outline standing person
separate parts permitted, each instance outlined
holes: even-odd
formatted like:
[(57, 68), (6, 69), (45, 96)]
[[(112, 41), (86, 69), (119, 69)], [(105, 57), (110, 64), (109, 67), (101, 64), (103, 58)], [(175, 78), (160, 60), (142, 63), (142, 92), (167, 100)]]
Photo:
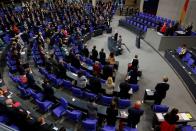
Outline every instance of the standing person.
[(126, 81), (122, 82), (121, 82), (119, 86), (120, 89), (119, 96), (121, 99), (129, 99), (130, 98), (130, 94), (129, 93), (130, 87)]
[(44, 83), (42, 85), (43, 89), (44, 99), (47, 100), (51, 101), (55, 103), (57, 102), (55, 96), (54, 95), (54, 91), (48, 80), (49, 79), (44, 79)]
[(108, 58), (108, 63), (111, 65), (115, 65), (116, 64), (115, 57), (113, 52), (111, 52)]
[(83, 72), (79, 71), (81, 72), (78, 72), (77, 85), (77, 86), (81, 88), (85, 88), (87, 83), (87, 79), (83, 74)]
[(106, 55), (103, 48), (102, 48), (100, 52), (99, 53), (100, 62), (103, 64), (105, 64)]
[(93, 72), (96, 76), (100, 76), (101, 71), (101, 67), (99, 61), (95, 61), (95, 64), (93, 66)]
[(90, 99), (89, 103), (87, 105), (88, 113), (88, 117), (91, 118), (96, 119), (97, 115), (97, 104), (96, 104), (94, 99)]
[(155, 88), (155, 92), (154, 95), (155, 99), (154, 104), (160, 105), (162, 101), (166, 96), (166, 93), (169, 88), (169, 84), (167, 83), (168, 81), (168, 79), (165, 75), (163, 78), (163, 82), (157, 84)]
[(176, 131), (176, 123), (179, 119), (179, 116), (177, 115), (178, 113), (178, 109), (174, 108), (170, 111), (172, 112), (167, 113), (164, 117), (165, 121), (163, 121), (160, 125), (160, 131)]
[(82, 55), (86, 57), (89, 57), (89, 51), (86, 44), (85, 43), (83, 50), (82, 51)]
[(143, 114), (144, 112), (141, 108), (140, 110), (141, 104), (141, 102), (139, 101), (137, 101), (132, 108), (131, 107), (128, 111), (128, 114), (129, 112), (127, 122), (128, 126), (132, 128), (136, 128), (136, 125), (140, 122), (140, 118)]
[(106, 82), (106, 86), (105, 91), (106, 95), (110, 95), (108, 96), (113, 95), (113, 93), (115, 85), (113, 81), (112, 77), (108, 77), (107, 81)]
[(134, 59), (132, 61), (132, 67), (136, 67), (138, 70), (139, 64), (138, 55), (135, 55)]
[(167, 23), (165, 21), (164, 23), (160, 30), (161, 33), (165, 34), (167, 27)]
[(107, 119), (106, 117), (107, 123), (107, 125), (111, 126), (115, 126), (116, 122), (116, 119), (118, 118), (116, 118), (118, 114), (118, 110), (116, 108), (115, 104), (113, 103), (107, 108), (106, 112), (107, 116), (106, 115)]
[(96, 50), (96, 46), (93, 46), (92, 52), (92, 56), (91, 56), (93, 61), (96, 61), (98, 56), (98, 51)]

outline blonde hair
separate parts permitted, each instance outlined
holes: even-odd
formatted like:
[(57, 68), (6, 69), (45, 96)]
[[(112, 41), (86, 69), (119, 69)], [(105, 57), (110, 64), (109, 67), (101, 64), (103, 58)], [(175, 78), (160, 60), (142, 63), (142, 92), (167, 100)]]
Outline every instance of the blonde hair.
[(113, 80), (112, 77), (108, 77), (107, 82), (107, 84), (113, 84)]

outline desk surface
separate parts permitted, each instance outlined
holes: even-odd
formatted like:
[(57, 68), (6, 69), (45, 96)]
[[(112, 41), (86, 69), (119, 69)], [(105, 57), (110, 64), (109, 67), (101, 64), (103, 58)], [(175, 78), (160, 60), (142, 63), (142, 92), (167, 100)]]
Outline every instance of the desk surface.
[[(79, 98), (73, 96), (67, 93), (64, 92), (66, 91), (62, 91), (58, 90), (55, 93), (55, 97), (59, 98), (62, 97), (66, 99), (70, 105), (86, 111), (86, 113), (88, 109), (87, 108), (88, 101), (83, 100)], [(117, 118), (127, 118), (128, 114), (128, 109), (118, 109), (118, 114)], [(106, 116), (106, 114), (107, 106), (99, 105), (98, 103), (97, 108), (98, 108), (97, 112), (98, 114)]]
[[(180, 112), (179, 114), (178, 112), (179, 120), (178, 119), (177, 123), (186, 122), (190, 122), (195, 121), (195, 120), (191, 114), (190, 112)], [(158, 121), (159, 122), (163, 122), (164, 120), (164, 115), (167, 113), (155, 113), (156, 117)]]

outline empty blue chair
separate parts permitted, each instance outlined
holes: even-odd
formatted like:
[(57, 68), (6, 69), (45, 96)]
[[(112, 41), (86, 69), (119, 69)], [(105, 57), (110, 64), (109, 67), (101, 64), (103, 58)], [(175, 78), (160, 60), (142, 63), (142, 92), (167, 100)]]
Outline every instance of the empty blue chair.
[(85, 130), (86, 131), (96, 131), (97, 119), (90, 119), (86, 118), (88, 119), (82, 121), (82, 124)]
[(138, 131), (138, 129), (129, 127), (127, 126), (126, 125), (123, 129), (123, 131)]
[(196, 65), (192, 70), (195, 75), (196, 73)]
[(74, 68), (76, 67), (70, 66), (70, 71), (74, 73), (78, 73), (78, 69)]
[(194, 131), (192, 126), (188, 125), (184, 126), (181, 128), (181, 131)]
[(131, 87), (133, 92), (137, 92), (139, 89), (139, 85), (137, 84), (130, 84), (130, 89)]
[(48, 100), (41, 102), (43, 101), (40, 101), (37, 99), (35, 100), (39, 108), (44, 112), (45, 112), (49, 111), (54, 104), (54, 103), (50, 101), (46, 101)]
[(176, 51), (179, 55), (180, 54), (182, 49), (182, 47), (178, 47)]
[(71, 81), (65, 80), (64, 79), (62, 84), (65, 89), (67, 89), (71, 90), (72, 86), (72, 85)]
[(82, 97), (83, 95), (83, 91), (82, 90), (78, 88), (72, 87), (72, 95), (78, 97)]
[(0, 118), (0, 123), (7, 123), (8, 121), (8, 117), (4, 115), (1, 115)]
[(53, 111), (53, 114), (57, 117), (59, 118), (65, 114), (68, 106), (68, 102), (62, 97), (60, 99), (60, 106), (56, 107)]
[(15, 76), (11, 73), (9, 72), (8, 74), (11, 79), (16, 83), (19, 83), (20, 79), (19, 81), (19, 77)]
[(107, 83), (106, 82), (106, 80), (102, 79), (100, 79), (100, 82), (103, 84)]
[(101, 98), (101, 103), (104, 105), (109, 106), (112, 102), (113, 97), (110, 97), (102, 95)]
[(86, 91), (85, 93), (84, 91), (84, 98), (88, 99), (86, 100), (94, 99), (95, 100), (97, 96), (97, 95), (94, 94)]
[(40, 101), (42, 101), (44, 96), (43, 94), (39, 92), (39, 93), (34, 92), (32, 89), (29, 89), (30, 93), (34, 100), (37, 99)]
[(80, 119), (82, 115), (81, 111), (75, 110), (72, 111), (68, 110), (66, 111), (66, 115), (70, 120), (77, 121), (77, 123)]
[(24, 88), (20, 86), (16, 87), (18, 88), (20, 92), (20, 96), (23, 98), (28, 98), (31, 94), (29, 89), (24, 89)]
[(14, 124), (11, 124), (10, 127), (14, 129), (16, 130), (14, 131), (20, 131), (19, 127)]
[(169, 108), (167, 105), (154, 105), (153, 107), (153, 111), (157, 113), (163, 113), (168, 112)]
[(115, 126), (110, 126), (106, 125), (100, 130), (103, 131), (116, 131)]
[(92, 60), (89, 58), (86, 59), (86, 64), (89, 65), (93, 65), (94, 64), (93, 60)]
[(131, 106), (131, 101), (128, 99), (119, 99), (118, 103), (118, 107), (122, 109), (126, 108)]
[(192, 55), (190, 53), (186, 53), (186, 54), (182, 59), (182, 61), (187, 62), (185, 61), (189, 61), (189, 59), (190, 59)]
[(193, 63), (194, 65), (195, 60), (191, 58), (190, 58), (187, 64), (189, 66), (187, 67), (192, 67)]

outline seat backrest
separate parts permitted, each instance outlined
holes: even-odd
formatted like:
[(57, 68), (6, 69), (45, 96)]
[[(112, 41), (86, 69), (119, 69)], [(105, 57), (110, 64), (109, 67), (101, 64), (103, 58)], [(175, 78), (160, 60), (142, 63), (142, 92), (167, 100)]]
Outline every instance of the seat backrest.
[(68, 106), (68, 104), (67, 100), (65, 100), (62, 96), (60, 99), (61, 106), (62, 105), (66, 110)]
[(84, 95), (86, 99), (95, 99), (96, 97), (96, 95), (92, 93), (86, 92), (84, 92)]
[(194, 59), (190, 58), (192, 59), (189, 59), (188, 64), (188, 66), (190, 66), (194, 64)]
[(169, 108), (167, 105), (154, 105), (153, 107), (153, 111), (156, 112), (158, 112), (163, 113), (168, 112)]
[(82, 90), (78, 88), (74, 87), (72, 87), (72, 94), (75, 96), (82, 96)]
[(131, 101), (128, 99), (119, 99), (118, 103), (119, 105), (118, 104), (119, 108), (125, 108), (131, 106)]
[(110, 97), (102, 95), (101, 98), (102, 105), (103, 104), (109, 106), (111, 104), (113, 97)]

